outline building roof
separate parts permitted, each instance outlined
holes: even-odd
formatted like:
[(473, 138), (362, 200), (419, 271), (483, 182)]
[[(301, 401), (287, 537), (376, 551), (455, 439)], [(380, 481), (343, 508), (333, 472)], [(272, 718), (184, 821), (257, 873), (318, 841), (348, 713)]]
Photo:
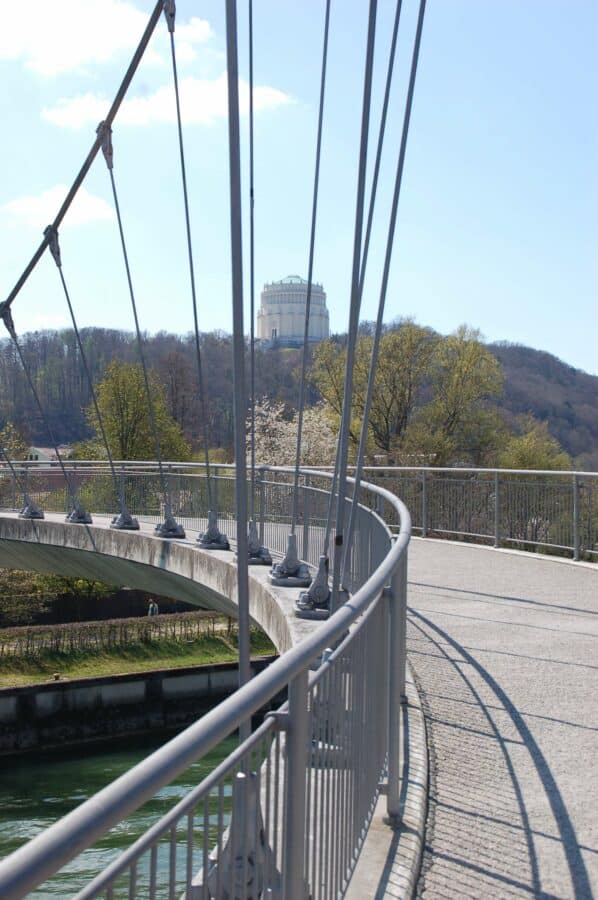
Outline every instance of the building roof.
[[(273, 281), (265, 286), (284, 285), (308, 285), (308, 281), (297, 275), (289, 275), (284, 278), (278, 281)], [(316, 282), (312, 282), (312, 287), (322, 287), (322, 285)]]
[(307, 284), (306, 280), (297, 275), (290, 275), (278, 282), (278, 283), (283, 284)]

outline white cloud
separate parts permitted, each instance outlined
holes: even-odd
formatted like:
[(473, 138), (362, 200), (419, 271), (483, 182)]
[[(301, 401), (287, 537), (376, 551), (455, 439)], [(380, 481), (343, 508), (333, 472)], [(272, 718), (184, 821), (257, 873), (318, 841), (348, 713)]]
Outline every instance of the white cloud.
[[(147, 25), (148, 15), (127, 0), (61, 0), (57, 3), (48, 0), (0, 0), (0, 59), (21, 61), (30, 69), (42, 75), (54, 75), (100, 63), (106, 63), (122, 52), (132, 53)], [(182, 61), (194, 53), (193, 46), (207, 41), (213, 34), (207, 21), (194, 17), (187, 23), (176, 23), (175, 38), (183, 44)], [(162, 58), (155, 49), (149, 48), (144, 57), (145, 62), (161, 62)], [(166, 35), (165, 21), (157, 24), (156, 33)]]
[[(68, 192), (68, 187), (62, 183), (47, 190), (36, 196), (24, 196), (13, 200), (3, 205), (0, 209), (23, 224), (43, 230), (55, 217)], [(83, 186), (78, 192), (65, 217), (62, 227), (75, 226), (97, 221), (109, 221), (114, 219), (115, 215), (111, 206), (103, 199), (90, 193)]]
[[(184, 78), (179, 82), (183, 119), (186, 124), (208, 125), (219, 119), (225, 118), (227, 114), (227, 76), (225, 72), (216, 79)], [(140, 126), (175, 121), (176, 111), (173, 87), (169, 86), (160, 88), (148, 95), (131, 97), (124, 100), (117, 116), (117, 123)], [(109, 101), (97, 95), (90, 93), (69, 99), (61, 99), (55, 107), (43, 109), (42, 115), (44, 119), (62, 127), (77, 128), (90, 124), (95, 125), (104, 117), (109, 107)], [(254, 91), (254, 108), (256, 112), (281, 106), (293, 102), (289, 95), (275, 88), (267, 86), (255, 86)], [(247, 82), (239, 80), (240, 113), (247, 116), (249, 105), (249, 88)]]

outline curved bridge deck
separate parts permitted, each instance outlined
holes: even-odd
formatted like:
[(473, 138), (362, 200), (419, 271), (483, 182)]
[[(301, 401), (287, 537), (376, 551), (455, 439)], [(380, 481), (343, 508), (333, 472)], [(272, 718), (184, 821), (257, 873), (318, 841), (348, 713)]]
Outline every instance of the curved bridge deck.
[(425, 712), (429, 758), (429, 798), (423, 862), (417, 890), (420, 897), (536, 897), (589, 898), (598, 894), (598, 585), (595, 567), (460, 544), (414, 539), (409, 552), (409, 657)]

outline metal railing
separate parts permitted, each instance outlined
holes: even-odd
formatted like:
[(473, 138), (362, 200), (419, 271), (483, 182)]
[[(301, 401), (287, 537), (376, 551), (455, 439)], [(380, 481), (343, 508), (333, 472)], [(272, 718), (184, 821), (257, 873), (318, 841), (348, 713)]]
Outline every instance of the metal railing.
[(370, 481), (384, 486), (402, 498), (411, 511), (414, 532), (430, 537), (435, 536), (485, 542), (494, 546), (570, 554), (575, 560), (584, 559), (591, 561), (598, 559), (598, 473), (467, 468), (445, 468), (367, 467), (364, 471)]
[[(365, 478), (401, 497), (412, 515), (414, 534), (482, 542), (496, 546), (571, 555), (575, 559), (598, 560), (598, 473), (467, 468), (399, 467), (365, 467)], [(260, 538), (276, 553), (284, 554), (291, 499), (292, 479), (287, 471), (279, 468), (275, 474), (262, 466), (256, 482), (255, 506), (260, 524)], [(207, 493), (201, 464), (168, 462), (166, 469), (175, 515), (190, 528), (206, 527)], [(158, 521), (165, 510), (154, 462), (118, 463), (128, 507), (147, 520)], [(314, 490), (304, 491), (300, 525), (311, 522), (311, 530), (300, 526), (297, 536), (302, 557), (316, 566), (323, 543), (323, 530), (318, 538), (315, 519), (325, 525), (328, 489), (321, 479), (304, 469), (303, 486)], [(105, 462), (72, 462), (67, 464), (87, 508), (112, 514), (117, 506), (117, 497)], [(67, 511), (70, 503), (58, 466), (46, 463), (18, 463), (17, 474), (25, 480), (32, 498), (49, 510)], [(235, 529), (233, 467), (221, 464), (212, 467), (218, 510), (225, 530)], [(0, 467), (0, 507), (17, 508), (20, 499), (17, 487), (9, 469)], [(365, 505), (375, 509), (377, 500), (364, 489), (359, 496)], [(391, 527), (399, 524), (389, 509)]]
[[(196, 761), (208, 753), (284, 690), (289, 700), (277, 713), (271, 714), (213, 772), (76, 896), (80, 898), (129, 896), (208, 898), (331, 898), (343, 893), (350, 877), (385, 775), (388, 779), (387, 809), (391, 818), (399, 814), (400, 704), (404, 693), (407, 554), (411, 525), (406, 506), (384, 488), (364, 483), (362, 504), (358, 510), (355, 544), (346, 573), (351, 597), (327, 622), (318, 623), (309, 636), (180, 735), (0, 863), (0, 897), (23, 897), (95, 842)], [(282, 469), (263, 469), (256, 488), (261, 529), (276, 552), (284, 553), (288, 521), (289, 472)], [(322, 546), (330, 475), (303, 470), (300, 488), (300, 537), (305, 558), (315, 566)], [(203, 477), (198, 466), (171, 468), (169, 486), (177, 516), (188, 527), (201, 527), (206, 513)], [(138, 503), (128, 503), (137, 515), (159, 518), (162, 500), (152, 465), (122, 466), (128, 494), (135, 494)], [(101, 465), (78, 466), (79, 487), (104, 502), (87, 506), (94, 512), (111, 512), (107, 474)], [(40, 468), (29, 474), (30, 491), (49, 508), (61, 508), (61, 487), (48, 482)], [(232, 509), (232, 483), (227, 471), (218, 472), (219, 511), (225, 518)], [(385, 516), (401, 524), (394, 538), (384, 522)]]

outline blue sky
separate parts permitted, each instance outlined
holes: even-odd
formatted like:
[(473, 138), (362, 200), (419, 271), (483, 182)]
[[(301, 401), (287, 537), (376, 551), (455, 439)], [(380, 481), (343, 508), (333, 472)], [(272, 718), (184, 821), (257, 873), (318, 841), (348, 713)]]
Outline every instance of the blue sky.
[[(480, 329), (488, 340), (510, 340), (550, 351), (575, 366), (598, 374), (597, 54), (598, 6), (585, 0), (428, 0), (386, 317), (409, 316), (446, 334), (464, 322)], [(0, 0), (3, 25), (0, 42), (2, 140), (0, 151), (0, 297), (6, 296), (30, 257), (91, 145), (97, 124), (117, 88), (153, 3), (118, 0), (22, 0), (17, 5)], [(306, 276), (324, 4), (321, 0), (254, 0), (256, 136), (256, 288), (292, 273)], [(143, 328), (184, 332), (193, 327), (166, 25), (162, 21), (114, 127), (115, 171)], [(177, 37), (201, 330), (231, 328), (224, 3), (178, 0)], [(332, 0), (331, 40), (324, 130), (321, 192), (314, 277), (326, 287), (333, 331), (346, 331), (354, 217), (357, 152), (367, 8), (366, 0)], [(64, 271), (80, 324), (131, 329), (132, 320), (105, 164), (100, 156), (60, 233)], [(416, 4), (404, 0), (403, 28), (362, 317), (375, 316)], [(12, 308), (19, 331), (68, 325), (67, 310), (53, 262), (46, 255)], [(380, 0), (373, 119), (375, 132), (381, 101), (394, 2)], [(247, 79), (246, 4), (240, 2), (241, 77)], [(246, 163), (247, 115), (242, 119)], [(247, 85), (240, 85), (246, 110)]]

